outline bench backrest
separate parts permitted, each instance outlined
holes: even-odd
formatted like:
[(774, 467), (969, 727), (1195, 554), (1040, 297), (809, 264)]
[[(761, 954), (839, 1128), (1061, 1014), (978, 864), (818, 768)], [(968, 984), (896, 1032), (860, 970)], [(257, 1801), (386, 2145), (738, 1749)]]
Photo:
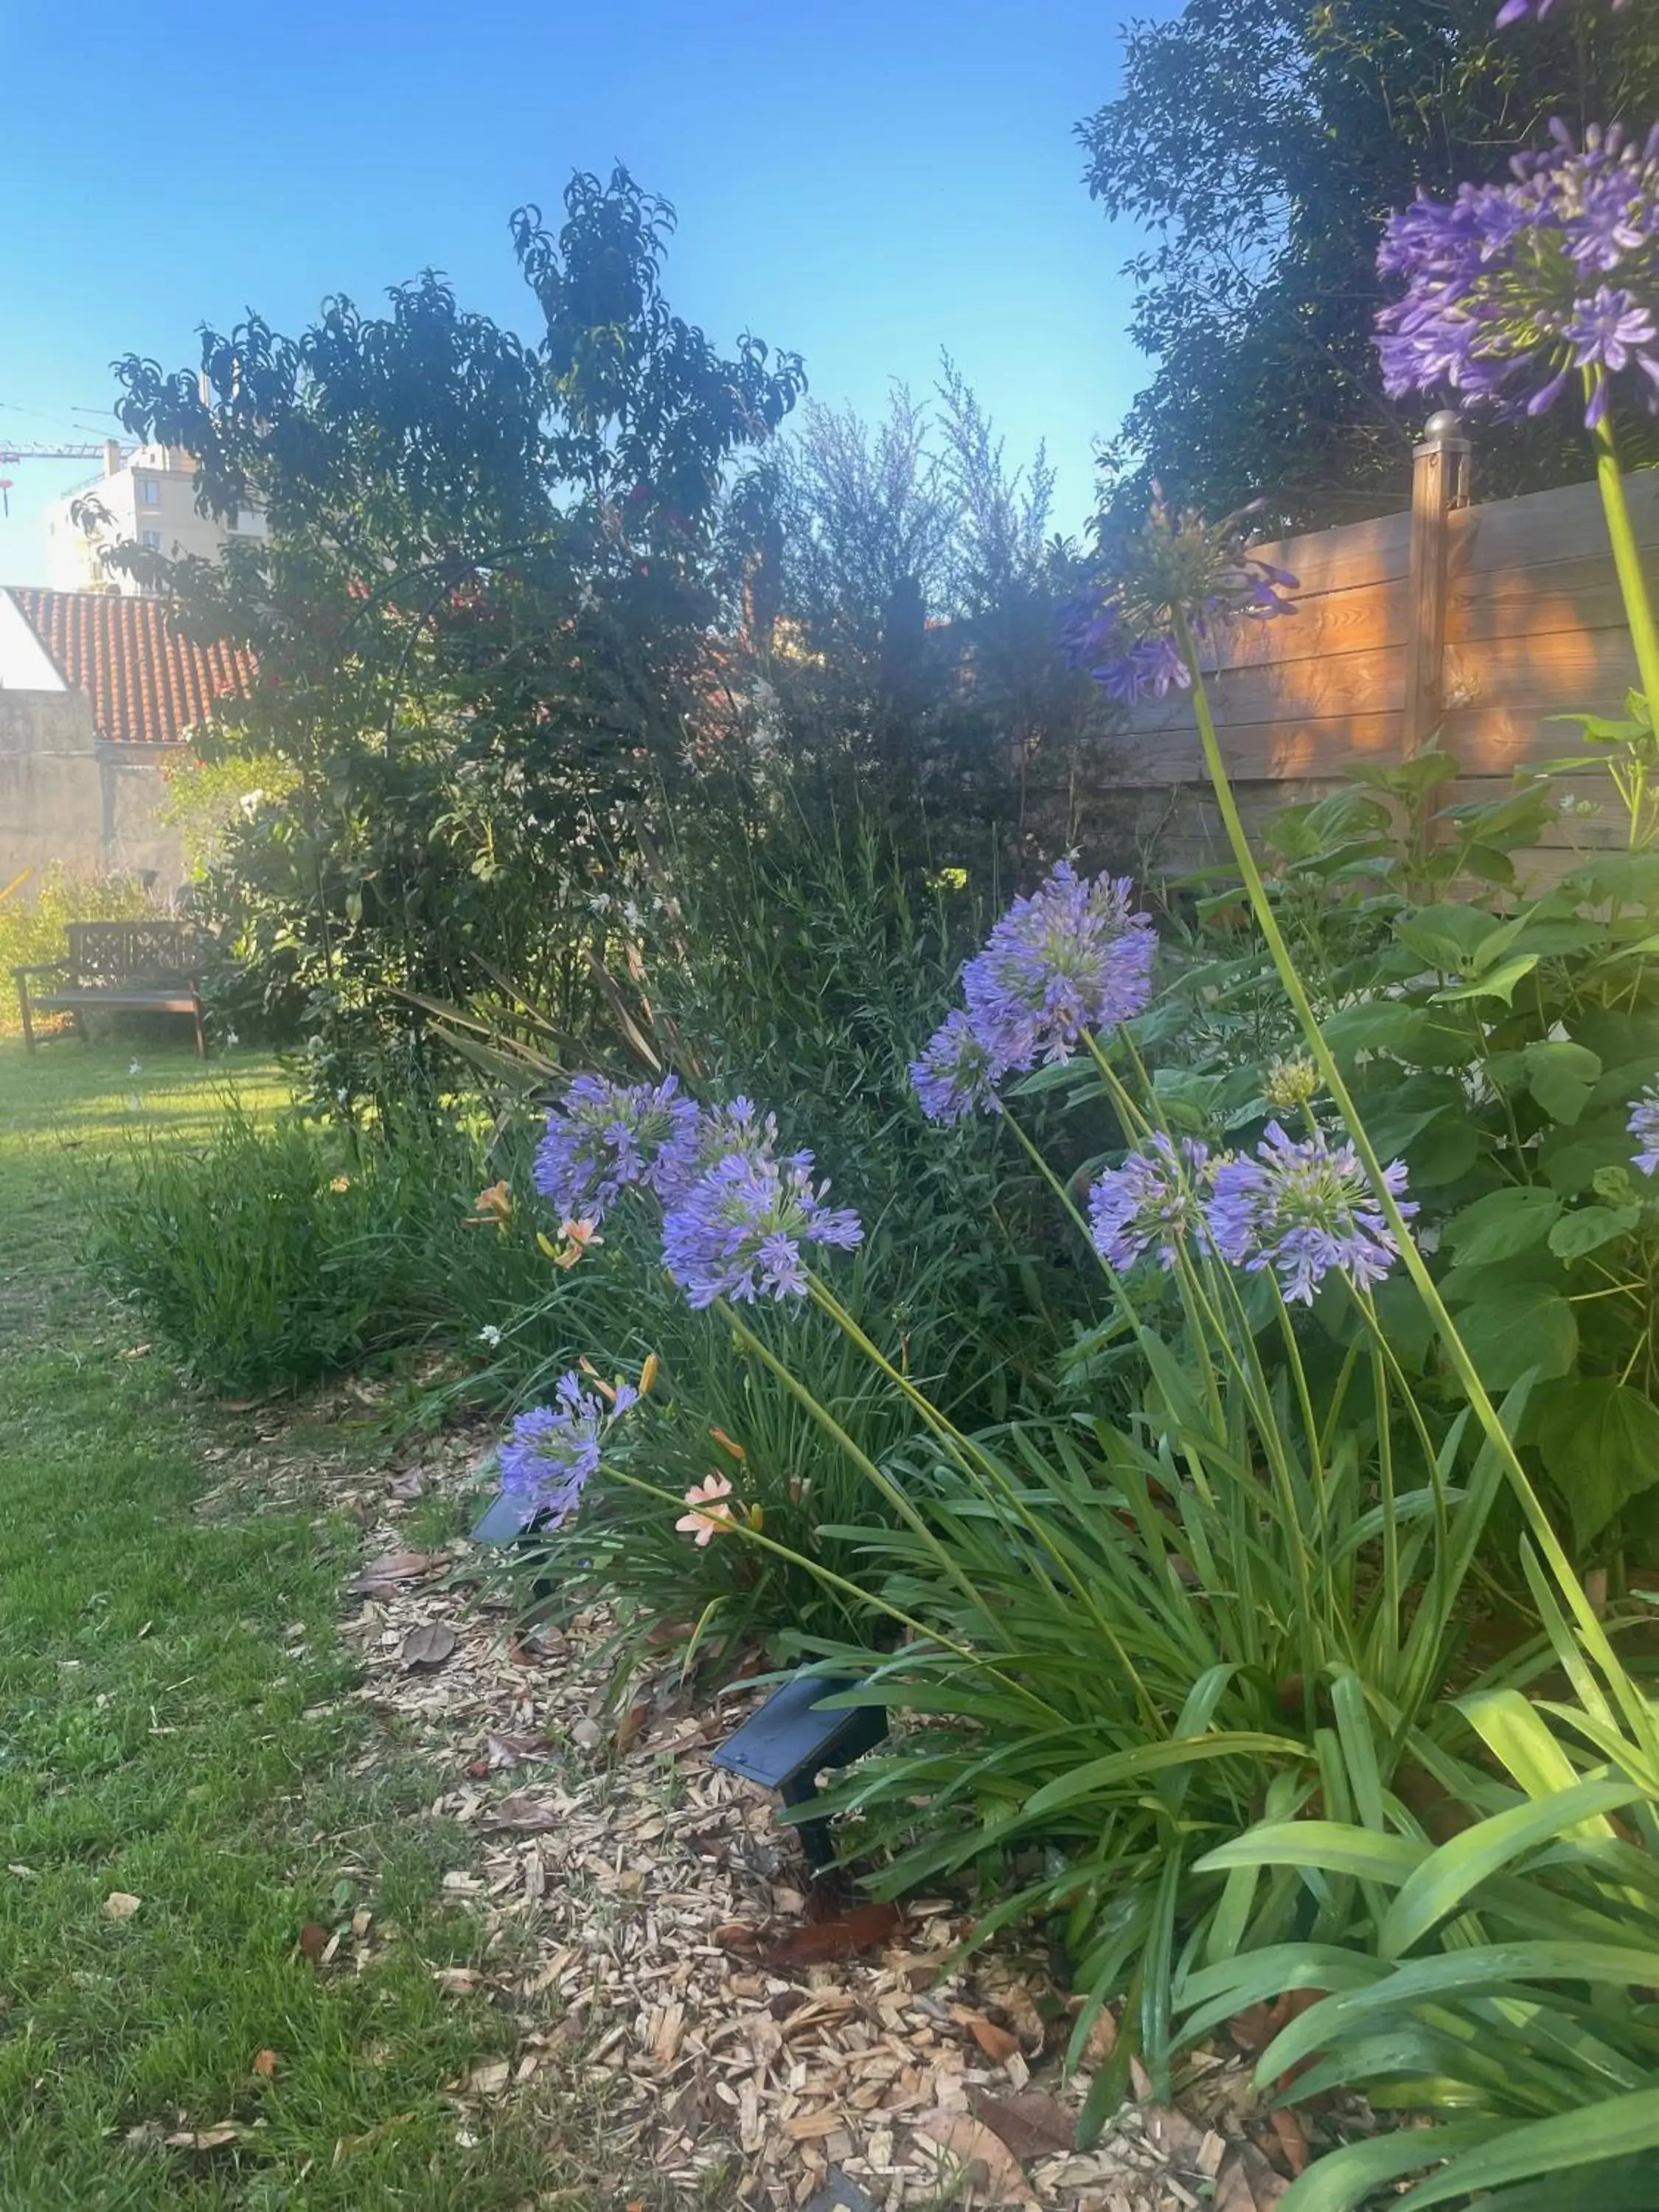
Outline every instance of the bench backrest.
[(187, 924), (167, 920), (72, 923), (66, 927), (70, 963), (80, 985), (192, 982), (199, 975), (203, 965), (200, 936)]

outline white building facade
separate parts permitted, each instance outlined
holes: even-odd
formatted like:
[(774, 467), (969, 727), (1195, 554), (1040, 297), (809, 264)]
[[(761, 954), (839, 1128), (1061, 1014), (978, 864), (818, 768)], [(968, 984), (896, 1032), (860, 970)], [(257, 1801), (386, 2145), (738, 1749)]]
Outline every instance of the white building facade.
[(234, 537), (262, 538), (267, 533), (264, 515), (256, 509), (242, 509), (229, 525), (200, 513), (196, 504), (195, 464), (190, 456), (175, 448), (149, 445), (126, 454), (113, 440), (106, 445), (104, 473), (48, 505), (46, 511), (48, 586), (58, 591), (112, 591), (135, 596), (143, 588), (135, 577), (106, 566), (102, 556), (118, 545), (131, 542), (173, 559), (190, 556), (216, 561)]

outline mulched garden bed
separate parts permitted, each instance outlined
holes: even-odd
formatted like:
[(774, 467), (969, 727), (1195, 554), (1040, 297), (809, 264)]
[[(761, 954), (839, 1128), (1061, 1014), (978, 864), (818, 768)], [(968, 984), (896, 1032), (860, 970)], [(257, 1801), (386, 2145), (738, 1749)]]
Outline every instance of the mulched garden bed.
[[(1076, 2008), (1029, 1943), (1005, 1938), (959, 1966), (954, 1956), (972, 1921), (961, 1899), (920, 1896), (896, 1908), (864, 1903), (836, 1877), (817, 1882), (765, 1792), (711, 1765), (708, 1753), (764, 1693), (742, 1682), (718, 1693), (682, 1684), (676, 1667), (632, 1685), (617, 1717), (604, 1611), (521, 1638), (493, 1573), (500, 1560), (458, 1537), (435, 1552), (415, 1548), (407, 1524), (425, 1492), (475, 1488), (485, 1437), (455, 1436), (406, 1448), (396, 1466), (353, 1485), (365, 1564), (347, 1593), (344, 1632), (363, 1654), (360, 1698), (433, 1772), (432, 1813), (473, 1832), (477, 1850), (444, 1877), (445, 1889), (486, 1924), (483, 1968), (444, 1968), (439, 1979), (456, 2002), (492, 2002), (519, 2027), (516, 2056), (481, 2063), (453, 2086), (461, 2121), (578, 2069), (599, 2094), (616, 2150), (619, 2206), (645, 2197), (776, 2212), (790, 2208), (1021, 2205), (1048, 2212), (1268, 2212), (1310, 2151), (1375, 2125), (1358, 2106), (1273, 2116), (1250, 2088), (1250, 2057), (1279, 2021), (1242, 2021), (1226, 2045), (1194, 2054), (1176, 2081), (1175, 2109), (1127, 2103), (1086, 2154), (1073, 2147), (1090, 2070), (1063, 2079), (1060, 2061)], [(331, 1938), (331, 1960), (349, 1964), (350, 1932)], [(1091, 2057), (1110, 2048), (1103, 2019)]]

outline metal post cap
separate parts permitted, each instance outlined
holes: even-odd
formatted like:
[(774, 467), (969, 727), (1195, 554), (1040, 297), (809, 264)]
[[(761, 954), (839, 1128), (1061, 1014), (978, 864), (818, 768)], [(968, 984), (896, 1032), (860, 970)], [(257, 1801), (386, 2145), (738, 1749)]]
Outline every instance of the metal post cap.
[(1424, 435), (1426, 441), (1440, 441), (1462, 436), (1465, 431), (1462, 419), (1455, 410), (1437, 410), (1426, 422)]

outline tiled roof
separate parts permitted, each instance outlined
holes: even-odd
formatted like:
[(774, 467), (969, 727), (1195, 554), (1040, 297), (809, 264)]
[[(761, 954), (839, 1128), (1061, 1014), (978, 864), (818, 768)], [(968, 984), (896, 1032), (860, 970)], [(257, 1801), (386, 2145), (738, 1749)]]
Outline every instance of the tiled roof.
[(168, 622), (167, 603), (160, 599), (13, 586), (9, 592), (70, 686), (90, 696), (98, 734), (114, 743), (171, 744), (181, 742), (191, 727), (210, 717), (218, 697), (252, 687), (255, 665), (249, 653), (222, 645), (198, 646), (178, 635)]

